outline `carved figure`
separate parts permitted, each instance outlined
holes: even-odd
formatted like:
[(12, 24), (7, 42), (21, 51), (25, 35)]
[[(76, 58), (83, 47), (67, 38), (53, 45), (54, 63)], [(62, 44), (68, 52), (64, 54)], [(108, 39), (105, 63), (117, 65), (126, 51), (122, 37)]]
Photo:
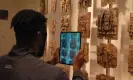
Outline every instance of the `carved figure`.
[(112, 44), (107, 44), (101, 43), (101, 44), (97, 46), (97, 63), (103, 67), (106, 68), (116, 68), (117, 66), (117, 48)]
[(82, 38), (89, 38), (90, 36), (90, 25), (91, 13), (89, 12), (87, 13), (86, 13), (82, 15), (79, 16), (78, 23), (78, 31), (82, 33)]

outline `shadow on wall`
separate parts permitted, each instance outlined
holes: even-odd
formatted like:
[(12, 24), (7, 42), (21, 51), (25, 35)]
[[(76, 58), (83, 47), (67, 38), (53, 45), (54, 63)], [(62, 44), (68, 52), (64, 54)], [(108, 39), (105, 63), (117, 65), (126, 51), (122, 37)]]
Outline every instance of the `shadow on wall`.
[(91, 45), (97, 45), (97, 28), (93, 28), (92, 26), (92, 32), (91, 30), (92, 33), (90, 34), (94, 36), (91, 36)]
[(124, 14), (125, 16), (126, 10), (129, 8), (126, 8), (126, 2), (129, 0), (118, 0), (117, 4), (118, 2), (119, 4), (118, 3), (119, 8), (119, 12)]
[(121, 41), (121, 45), (123, 49), (124, 47), (124, 45), (129, 45), (130, 43), (130, 39), (129, 34), (127, 30), (128, 29), (128, 25), (124, 25), (120, 27), (122, 27), (121, 35), (122, 35), (121, 39), (122, 37)]
[(99, 12), (100, 14), (100, 8), (97, 8), (98, 0), (94, 0), (94, 6), (93, 4), (94, 8), (94, 16), (92, 17), (97, 18), (98, 14)]

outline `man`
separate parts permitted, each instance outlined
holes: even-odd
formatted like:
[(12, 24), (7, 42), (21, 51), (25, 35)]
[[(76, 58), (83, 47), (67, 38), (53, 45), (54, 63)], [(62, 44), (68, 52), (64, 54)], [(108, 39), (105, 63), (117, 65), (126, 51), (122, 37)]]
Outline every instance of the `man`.
[[(45, 44), (47, 36), (46, 26), (47, 20), (41, 13), (31, 10), (26, 9), (28, 10), (23, 10), (17, 13), (13, 18), (11, 24), (11, 28), (13, 28), (15, 33), (16, 39), (16, 44), (9, 53), (9, 54), (0, 58), (0, 80), (69, 80), (69, 79), (65, 72), (63, 72), (60, 68), (50, 65), (46, 63), (39, 59), (43, 56)], [(81, 50), (78, 55), (75, 59), (74, 64), (74, 75), (73, 80), (83, 80), (82, 75), (80, 72), (80, 68), (82, 67), (84, 61), (82, 53), (82, 50)], [(55, 55), (55, 59), (54, 57), (53, 61), (58, 59), (57, 58)], [(54, 62), (55, 65), (58, 62)]]

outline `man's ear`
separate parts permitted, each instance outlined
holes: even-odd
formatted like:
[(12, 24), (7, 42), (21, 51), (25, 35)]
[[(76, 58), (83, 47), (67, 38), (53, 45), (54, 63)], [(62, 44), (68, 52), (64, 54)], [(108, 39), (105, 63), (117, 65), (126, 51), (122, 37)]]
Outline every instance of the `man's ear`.
[(37, 34), (39, 36), (41, 36), (41, 31), (38, 31)]
[(41, 31), (38, 31), (36, 35), (36, 38), (38, 42), (41, 42), (42, 38), (41, 33)]

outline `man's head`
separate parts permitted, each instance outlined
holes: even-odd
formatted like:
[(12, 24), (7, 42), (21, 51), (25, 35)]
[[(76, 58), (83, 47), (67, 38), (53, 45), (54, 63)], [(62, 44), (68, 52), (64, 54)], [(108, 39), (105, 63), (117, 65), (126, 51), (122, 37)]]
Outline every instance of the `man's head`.
[(19, 12), (12, 18), (11, 27), (12, 28), (14, 28), (14, 30), (16, 38), (16, 45), (19, 47), (29, 47), (33, 49), (36, 53), (35, 55), (39, 57), (41, 57), (43, 54), (46, 40), (47, 34), (46, 27), (47, 19), (40, 13), (36, 11), (28, 9), (24, 10), (23, 10)]

